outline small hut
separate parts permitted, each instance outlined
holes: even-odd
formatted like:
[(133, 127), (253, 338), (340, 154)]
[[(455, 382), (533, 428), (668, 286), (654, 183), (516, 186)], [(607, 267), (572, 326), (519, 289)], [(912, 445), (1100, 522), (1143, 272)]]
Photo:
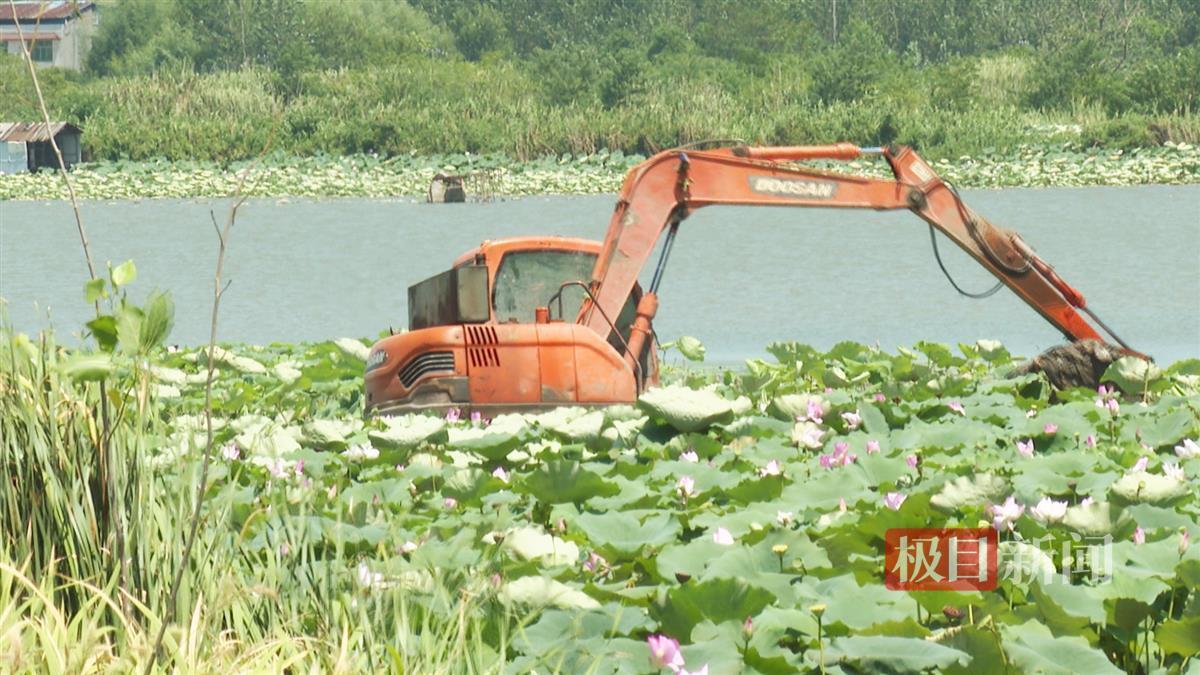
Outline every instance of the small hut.
[(44, 123), (0, 123), (0, 173), (34, 172), (43, 167), (59, 168), (51, 142), (51, 138), (58, 144), (66, 169), (82, 161), (81, 129), (72, 124), (64, 122)]

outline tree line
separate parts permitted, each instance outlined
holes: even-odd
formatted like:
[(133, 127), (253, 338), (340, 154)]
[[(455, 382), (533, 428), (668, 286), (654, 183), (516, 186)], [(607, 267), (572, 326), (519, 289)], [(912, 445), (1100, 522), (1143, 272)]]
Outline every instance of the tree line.
[[(979, 120), (980, 135), (1004, 118), (995, 146), (1020, 141), (1019, 127), (1069, 125), (1084, 129), (1079, 142), (1127, 147), (1196, 138), (1200, 133), (1200, 4), (1194, 0), (115, 0), (101, 3), (102, 19), (83, 73), (52, 75), (48, 86), (61, 93), (59, 112), (71, 121), (103, 129), (105, 124), (134, 126), (144, 123), (131, 111), (130, 95), (146, 89), (148, 98), (166, 96), (185, 114), (203, 89), (209, 98), (224, 99), (263, 98), (250, 106), (284, 109), (288, 129), (302, 141), (292, 150), (334, 152), (473, 149), (524, 154), (531, 151), (585, 151), (592, 144), (618, 143), (626, 151), (644, 151), (706, 134), (753, 133), (757, 142), (805, 141), (818, 132), (913, 143), (929, 149), (958, 150), (954, 125), (922, 121), (956, 114)], [(575, 115), (594, 128), (580, 142), (566, 140), (567, 132), (539, 136), (501, 116), (555, 117), (564, 126)], [(467, 117), (465, 137), (440, 138), (428, 128), (385, 116)], [(0, 112), (5, 118), (19, 114), (28, 102), (22, 83), (0, 78)], [(104, 150), (111, 155), (148, 153), (115, 143)], [(347, 115), (342, 132), (321, 116)], [(389, 138), (388, 133), (419, 133), (421, 137)], [(687, 105), (703, 109), (703, 119), (687, 112)], [(825, 125), (822, 116), (852, 121)], [(389, 84), (377, 91), (362, 89), (382, 81)], [(192, 134), (194, 143), (206, 143), (204, 134)], [(232, 88), (224, 99), (213, 88)]]

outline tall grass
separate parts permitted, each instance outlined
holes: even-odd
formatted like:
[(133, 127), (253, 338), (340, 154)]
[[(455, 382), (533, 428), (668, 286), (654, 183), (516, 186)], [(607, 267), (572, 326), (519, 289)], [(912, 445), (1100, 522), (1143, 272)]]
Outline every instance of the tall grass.
[[(60, 77), (46, 84), (57, 114), (85, 125), (85, 144), (94, 159), (151, 159), (235, 161), (252, 157), (263, 147), (276, 118), (283, 113), (275, 148), (291, 154), (406, 153), (503, 152), (520, 159), (604, 149), (643, 153), (707, 138), (739, 138), (755, 143), (792, 144), (847, 140), (866, 144), (894, 142), (913, 144), (933, 159), (1015, 150), (1019, 145), (1053, 142), (1042, 129), (1065, 125), (1092, 126), (1115, 118), (1092, 102), (1081, 101), (1063, 110), (1037, 111), (1020, 105), (1028, 84), (1028, 64), (1020, 58), (1003, 56), (948, 66), (945, 73), (919, 70), (877, 83), (868, 94), (856, 100), (824, 102), (814, 98), (805, 70), (776, 68), (760, 74), (726, 72), (706, 62), (694, 65), (704, 75), (692, 77), (685, 68), (644, 71), (614, 105), (606, 105), (588, 93), (554, 92), (528, 70), (508, 61), (478, 63), (412, 58), (383, 66), (302, 73), (285, 84), (277, 73), (256, 69), (204, 74), (179, 69), (149, 76), (72, 81)], [(1144, 133), (1140, 143), (1189, 140), (1200, 122), (1195, 112), (1180, 111), (1136, 119)], [(21, 117), (20, 84), (0, 82), (0, 118)]]
[[(420, 570), (363, 583), (357, 557), (392, 558), (384, 543), (372, 551), (337, 540), (311, 541), (304, 527), (307, 505), (282, 499), (241, 502), (236, 479), (213, 488), (207, 498), (199, 538), (173, 611), (168, 613), (169, 587), (190, 514), (190, 487), (198, 483), (200, 444), (186, 441), (175, 463), (150, 462), (153, 449), (165, 443), (171, 412), (157, 398), (145, 368), (126, 360), (107, 380), (115, 416), (108, 441), (115, 489), (109, 501), (99, 484), (98, 385), (85, 381), (90, 355), (68, 352), (47, 333), (33, 340), (0, 325), (0, 617), (0, 672), (124, 672), (145, 665), (162, 618), (171, 613), (180, 618), (167, 630), (158, 670), (184, 672), (244, 671), (343, 672), (495, 672), (505, 655), (488, 644), (503, 644), (524, 622), (498, 602), (488, 575), (478, 570)], [(254, 542), (252, 522), (269, 522), (270, 547)], [(123, 529), (124, 557), (117, 554), (115, 526)]]

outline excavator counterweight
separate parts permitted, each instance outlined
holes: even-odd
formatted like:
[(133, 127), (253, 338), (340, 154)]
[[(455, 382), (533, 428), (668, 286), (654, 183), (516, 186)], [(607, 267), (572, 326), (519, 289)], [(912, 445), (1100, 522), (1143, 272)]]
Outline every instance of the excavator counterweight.
[[(909, 210), (957, 245), (1072, 342), (1105, 344), (1101, 329), (1121, 347), (1074, 350), (1084, 357), (1108, 358), (1135, 353), (1106, 327), (1087, 306), (1086, 300), (1012, 231), (997, 227), (965, 205), (956, 191), (910, 148), (867, 148), (841, 143), (827, 146), (751, 147), (663, 151), (633, 168), (625, 178), (603, 243), (548, 237), (487, 242), (460, 257), (451, 271), (410, 288), (410, 332), (384, 338), (372, 348), (366, 374), (367, 412), (383, 414), (455, 407), (492, 411), (541, 409), (561, 405), (602, 405), (632, 402), (644, 389), (657, 383), (653, 322), (658, 309), (657, 291), (674, 241), (684, 220), (696, 209), (714, 205), (777, 206)], [(849, 161), (865, 154), (880, 156), (889, 164), (893, 178), (886, 179), (819, 170), (799, 163), (816, 159)], [(665, 240), (649, 287), (643, 290), (637, 281), (665, 232)], [(1067, 378), (1061, 384), (1091, 384)]]

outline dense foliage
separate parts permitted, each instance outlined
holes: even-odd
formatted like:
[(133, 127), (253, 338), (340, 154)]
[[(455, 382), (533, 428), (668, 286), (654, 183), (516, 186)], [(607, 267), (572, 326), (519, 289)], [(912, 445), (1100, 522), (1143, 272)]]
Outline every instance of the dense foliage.
[[(292, 154), (504, 152), (519, 159), (603, 149), (642, 153), (704, 138), (739, 138), (754, 142), (782, 144), (850, 140), (864, 144), (898, 142), (916, 145), (935, 158), (977, 154), (1047, 141), (1047, 128), (1069, 123), (1075, 143), (1118, 149), (1200, 139), (1200, 11), (1191, 0), (1102, 0), (1083, 4), (1032, 0), (888, 2), (830, 0), (726, 2), (654, 1), (534, 3), (503, 0), (332, 3), (315, 0), (127, 0), (105, 6), (85, 75), (43, 71), (53, 115), (84, 125), (92, 158), (236, 160), (255, 155), (267, 142)], [(30, 88), (16, 58), (0, 58), (0, 119), (36, 119)]]
[[(1104, 389), (1054, 392), (1039, 375), (1013, 376), (1014, 359), (997, 342), (944, 346), (924, 342), (895, 354), (848, 342), (823, 353), (793, 342), (769, 347), (776, 360), (750, 360), (741, 372), (677, 371), (633, 407), (474, 419), (454, 414), (363, 421), (360, 415), (364, 342), (344, 339), (308, 345), (230, 346), (215, 351), (215, 446), (201, 534), (165, 645), (168, 669), (485, 672), (505, 661), (512, 671), (658, 673), (650, 652), (678, 639), (689, 671), (774, 673), (890, 671), (1188, 672), (1200, 650), (1200, 445), (1200, 361), (1184, 361), (1163, 369), (1132, 359), (1113, 364)], [(41, 338), (0, 331), (0, 607), (0, 670), (125, 670), (146, 659), (150, 634), (169, 608), (167, 589), (205, 445), (206, 350), (163, 349), (172, 319), (170, 298), (156, 294), (141, 308), (122, 298), (135, 270), (127, 263), (86, 288), (103, 312), (90, 326), (99, 348), (70, 351)], [(883, 541), (887, 528), (942, 526), (997, 527), (1003, 580), (989, 592), (901, 592), (884, 588)], [(703, 353), (697, 341), (683, 338), (675, 346), (691, 358)]]

